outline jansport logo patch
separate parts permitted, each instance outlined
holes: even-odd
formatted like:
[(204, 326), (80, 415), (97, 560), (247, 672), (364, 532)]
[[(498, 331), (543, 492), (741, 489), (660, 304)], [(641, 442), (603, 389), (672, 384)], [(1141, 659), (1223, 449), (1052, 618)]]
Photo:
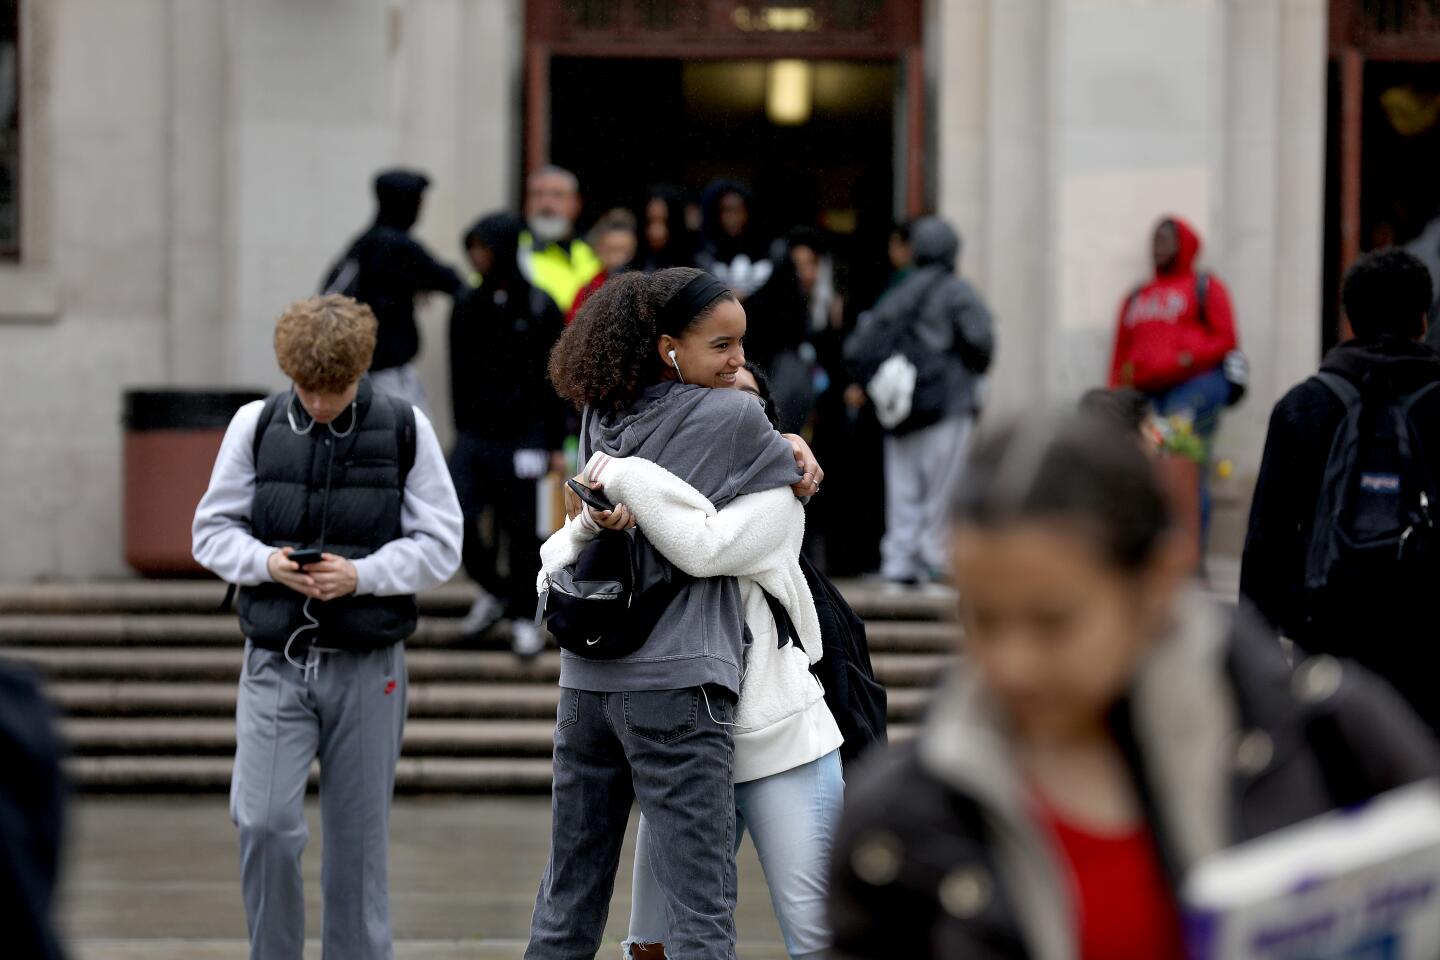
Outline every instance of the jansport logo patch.
[(1360, 487), (1363, 492), (1389, 494), (1399, 494), (1401, 486), (1401, 480), (1399, 474), (1390, 474), (1366, 473), (1361, 475), (1360, 482)]

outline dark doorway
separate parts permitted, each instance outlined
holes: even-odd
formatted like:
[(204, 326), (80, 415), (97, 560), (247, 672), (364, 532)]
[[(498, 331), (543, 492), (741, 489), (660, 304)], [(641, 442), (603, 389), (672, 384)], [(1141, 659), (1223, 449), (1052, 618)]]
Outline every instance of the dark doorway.
[(763, 236), (778, 237), (793, 226), (820, 226), (833, 238), (837, 262), (851, 265), (851, 285), (858, 292), (883, 285), (885, 241), (896, 206), (896, 111), (899, 71), (893, 61), (810, 61), (811, 105), (808, 121), (791, 125), (776, 124), (767, 114), (767, 61), (556, 57), (550, 62), (550, 154), (552, 161), (576, 171), (585, 193), (587, 221), (616, 206), (635, 210), (648, 184), (671, 183), (696, 200), (709, 181), (722, 177), (747, 183), (755, 194), (753, 217)]

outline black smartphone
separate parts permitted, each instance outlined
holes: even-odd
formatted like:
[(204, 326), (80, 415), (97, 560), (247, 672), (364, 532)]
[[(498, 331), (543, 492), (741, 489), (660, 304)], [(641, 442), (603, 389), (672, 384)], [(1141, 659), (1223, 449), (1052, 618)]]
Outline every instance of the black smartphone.
[(572, 478), (567, 480), (567, 484), (581, 500), (595, 510), (603, 512), (614, 510), (614, 504), (600, 492)]
[(308, 565), (319, 563), (324, 558), (321, 550), (313, 548), (304, 548), (295, 550), (289, 555), (289, 559), (297, 564), (302, 568)]

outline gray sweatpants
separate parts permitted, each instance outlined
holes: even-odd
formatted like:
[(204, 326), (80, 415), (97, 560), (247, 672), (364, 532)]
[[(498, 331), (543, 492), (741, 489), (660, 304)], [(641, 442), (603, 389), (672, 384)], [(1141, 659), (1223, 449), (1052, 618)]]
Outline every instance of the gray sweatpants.
[(231, 789), (231, 817), (239, 830), (243, 892), (253, 960), (301, 960), (305, 933), (301, 856), (309, 836), (303, 804), (311, 763), (318, 755), (321, 770), (320, 799), (324, 839), (321, 879), (323, 891), (322, 956), (328, 960), (389, 960), (392, 956), (387, 873), (389, 812), (406, 711), (407, 688), (403, 644), (370, 652), (310, 650), (303, 671), (278, 654), (247, 642), (237, 704), (237, 749)]
[(931, 574), (948, 575), (950, 564), (950, 503), (963, 472), (974, 420), (971, 416), (949, 418), (929, 427), (901, 436), (887, 435), (883, 444), (886, 490), (886, 531), (881, 543), (882, 575), (891, 580), (923, 579)]

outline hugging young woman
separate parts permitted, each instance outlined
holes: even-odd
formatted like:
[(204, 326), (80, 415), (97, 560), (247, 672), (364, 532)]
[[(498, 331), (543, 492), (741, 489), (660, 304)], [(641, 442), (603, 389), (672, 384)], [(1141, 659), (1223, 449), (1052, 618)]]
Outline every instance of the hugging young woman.
[[(563, 654), (554, 762), (552, 849), (537, 899), (527, 959), (592, 958), (600, 946), (630, 807), (638, 801), (655, 846), (667, 854), (652, 861), (669, 924), (667, 945), (675, 956), (724, 960), (734, 957), (735, 862), (734, 728), (746, 637), (745, 605), (735, 576), (694, 577), (679, 591), (636, 654), (606, 662)], [(615, 277), (586, 304), (553, 352), (550, 371), (559, 395), (585, 409), (582, 454), (647, 460), (681, 480), (718, 509), (747, 494), (786, 489), (807, 497), (817, 491), (821, 474), (809, 453), (775, 431), (755, 400), (733, 387), (743, 363), (744, 312), (727, 287), (698, 269), (674, 268)], [(557, 538), (571, 537), (577, 524), (627, 526), (630, 514), (619, 503), (611, 514), (575, 516)]]

